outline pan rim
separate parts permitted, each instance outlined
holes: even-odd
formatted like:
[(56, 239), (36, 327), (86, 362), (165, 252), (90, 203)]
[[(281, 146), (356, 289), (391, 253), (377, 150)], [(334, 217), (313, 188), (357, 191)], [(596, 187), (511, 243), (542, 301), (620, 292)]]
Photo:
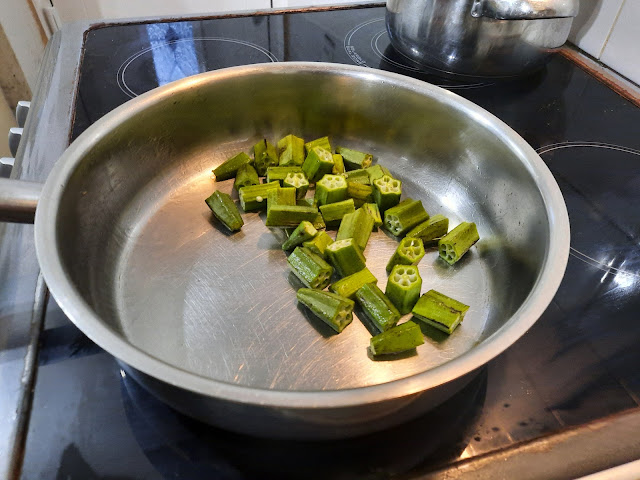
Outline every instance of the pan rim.
[[(547, 308), (556, 292), (564, 275), (569, 256), (570, 232), (568, 212), (560, 189), (549, 169), (532, 147), (510, 127), (486, 110), (456, 94), (425, 82), (398, 74), (359, 66), (316, 62), (287, 62), (232, 67), (188, 77), (155, 89), (131, 100), (110, 112), (80, 135), (55, 164), (45, 184), (35, 217), (35, 245), (40, 267), (49, 288), (62, 310), (83, 333), (113, 356), (135, 369), (168, 384), (202, 395), (244, 404), (253, 404), (267, 407), (296, 409), (338, 408), (383, 402), (415, 394), (445, 384), (477, 369), (506, 350), (534, 324)], [(546, 210), (550, 235), (541, 271), (526, 299), (502, 327), (473, 348), (456, 358), (429, 370), (385, 383), (341, 390), (274, 390), (235, 384), (202, 376), (172, 365), (137, 348), (103, 322), (93, 311), (74, 287), (62, 263), (56, 239), (56, 227), (61, 199), (66, 183), (83, 157), (105, 135), (127, 118), (185, 89), (196, 88), (200, 85), (244, 75), (263, 73), (288, 74), (301, 71), (345, 75), (360, 79), (381, 81), (433, 97), (453, 108), (464, 111), (489, 129), (517, 155), (538, 186)]]

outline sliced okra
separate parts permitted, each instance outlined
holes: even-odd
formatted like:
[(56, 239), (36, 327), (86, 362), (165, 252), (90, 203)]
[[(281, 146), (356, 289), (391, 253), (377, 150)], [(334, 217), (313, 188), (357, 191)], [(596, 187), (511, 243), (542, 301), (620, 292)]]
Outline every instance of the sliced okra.
[(269, 191), (281, 188), (279, 182), (276, 181), (268, 183), (243, 187), (239, 189), (238, 193), (240, 202), (244, 212), (260, 210), (265, 210), (267, 205), (267, 199)]
[(325, 229), (326, 228), (326, 224), (324, 220), (323, 215), (318, 211), (317, 215), (316, 216), (312, 222), (311, 222), (316, 229), (321, 230)]
[(310, 198), (302, 198), (297, 200), (295, 204), (302, 206), (310, 206), (318, 208), (314, 198), (312, 197), (308, 197)]
[(226, 228), (233, 232), (240, 230), (244, 223), (238, 210), (236, 205), (228, 194), (216, 191), (211, 195), (205, 201), (211, 210), (213, 214), (220, 222), (224, 224)]
[(316, 182), (322, 178), (326, 174), (331, 174), (334, 164), (331, 152), (321, 147), (314, 147), (306, 157), (302, 166), (303, 170), (310, 182)]
[(334, 174), (340, 174), (345, 172), (344, 164), (342, 155), (338, 154), (332, 154), (332, 157), (334, 162), (334, 166), (331, 173)]
[(373, 181), (374, 191), (374, 200), (378, 207), (381, 213), (394, 206), (399, 203), (402, 191), (402, 182), (387, 175), (385, 175)]
[(366, 267), (366, 263), (364, 255), (352, 238), (334, 242), (325, 248), (325, 255), (333, 266), (338, 274), (342, 277), (348, 276), (360, 271)]
[(401, 236), (417, 225), (429, 219), (429, 215), (424, 208), (420, 200), (405, 199), (397, 205), (386, 210), (384, 214), (384, 224), (386, 229), (395, 236)]
[(333, 269), (323, 258), (303, 247), (296, 247), (287, 260), (289, 266), (292, 271), (300, 280), (303, 284), (310, 288), (323, 290), (329, 284)]
[(282, 248), (284, 250), (289, 250), (299, 245), (300, 245), (316, 236), (318, 232), (311, 222), (307, 221), (302, 221), (290, 235), (288, 239), (283, 243)]
[(319, 206), (342, 201), (346, 199), (348, 186), (346, 180), (341, 175), (325, 174), (316, 184), (316, 188), (314, 196), (317, 205)]
[(354, 306), (354, 302), (349, 299), (333, 293), (306, 288), (298, 289), (296, 296), (299, 302), (303, 304), (308, 308), (319, 318), (340, 334), (352, 321), (353, 317), (352, 313)]
[(344, 175), (348, 183), (358, 183), (367, 185), (371, 184), (369, 176), (365, 169), (356, 169), (358, 170), (353, 170), (345, 172)]
[(395, 265), (415, 265), (422, 259), (425, 254), (424, 247), (422, 240), (418, 238), (405, 237), (400, 242), (396, 250), (386, 266), (387, 273), (391, 271)]
[(353, 213), (347, 214), (343, 217), (337, 233), (336, 240), (342, 240), (350, 238), (353, 238), (356, 244), (363, 252), (365, 249), (373, 229), (374, 221), (372, 217), (362, 209), (360, 208)]
[(336, 152), (342, 155), (346, 169), (349, 170), (362, 169), (370, 166), (374, 157), (371, 154), (343, 147), (337, 147)]
[(256, 185), (261, 184), (257, 173), (253, 166), (249, 164), (245, 164), (238, 169), (235, 179), (234, 184), (234, 188), (238, 190), (243, 187), (252, 185)]
[(296, 205), (296, 195), (295, 188), (287, 187), (289, 188), (279, 188), (270, 190), (267, 195), (267, 216), (274, 205), (287, 205), (291, 206)]
[(451, 334), (460, 323), (462, 322), (467, 311), (470, 307), (460, 302), (434, 290), (430, 290), (421, 296), (412, 310), (414, 317), (446, 333)]
[(371, 352), (374, 356), (399, 353), (410, 350), (420, 345), (424, 344), (424, 339), (420, 327), (412, 321), (407, 321), (375, 336), (370, 339), (370, 348)]
[(266, 181), (269, 182), (278, 181), (281, 185), (288, 174), (293, 173), (303, 173), (302, 167), (298, 166), (275, 166), (271, 167), (268, 167), (266, 171)]
[(332, 153), (332, 148), (328, 136), (326, 136), (311, 141), (304, 144), (307, 156), (311, 150), (315, 147), (321, 147), (326, 150)]
[(344, 297), (355, 299), (355, 293), (363, 286), (368, 283), (377, 283), (377, 279), (366, 267), (360, 271), (339, 280), (329, 286), (329, 290)]
[(370, 166), (365, 169), (369, 177), (371, 182), (375, 181), (376, 179), (380, 178), (385, 175), (392, 177), (390, 170), (378, 164)]
[(291, 134), (277, 141), (277, 145), (278, 157), (280, 166), (301, 166), (304, 161), (304, 139)]
[(365, 203), (361, 208), (374, 219), (374, 231), (383, 224), (382, 218), (380, 214), (377, 204), (373, 203)]
[(347, 196), (354, 199), (354, 203), (357, 209), (366, 203), (373, 203), (373, 187), (369, 185), (353, 182), (347, 184)]
[(334, 241), (325, 231), (321, 231), (311, 239), (304, 242), (303, 246), (307, 248), (314, 253), (319, 255), (324, 258), (326, 248), (334, 242)]
[(383, 332), (395, 326), (399, 320), (401, 316), (398, 310), (385, 295), (375, 283), (369, 283), (364, 285), (356, 291), (356, 299), (363, 311), (365, 315), (378, 330)]
[(412, 310), (420, 296), (422, 284), (422, 280), (417, 267), (412, 265), (396, 265), (392, 270), (387, 282), (385, 293), (389, 299), (403, 315), (408, 313)]
[(223, 181), (235, 177), (238, 170), (243, 165), (252, 163), (252, 159), (245, 152), (241, 152), (236, 155), (228, 159), (213, 170), (216, 181)]
[(304, 198), (308, 190), (309, 186), (309, 182), (303, 172), (299, 172), (297, 173), (289, 173), (285, 178), (282, 183), (284, 187), (291, 187), (295, 188), (296, 192), (296, 197), (299, 199)]
[(439, 254), (441, 258), (451, 265), (457, 262), (479, 239), (477, 228), (475, 223), (463, 222), (439, 240), (438, 244), (439, 248)]
[(408, 237), (421, 238), (425, 244), (428, 242), (432, 242), (447, 234), (449, 219), (440, 214), (436, 214), (428, 219), (428, 220), (416, 226), (405, 235)]
[(279, 162), (276, 147), (265, 139), (263, 139), (254, 146), (254, 166), (259, 176), (265, 176), (268, 167), (277, 166)]
[(268, 210), (265, 225), (272, 227), (286, 227), (295, 226), (304, 220), (314, 222), (319, 211), (314, 207), (306, 207), (294, 205), (290, 205), (274, 204)]
[(339, 225), (344, 215), (355, 212), (355, 208), (353, 199), (349, 199), (338, 202), (318, 206), (327, 227), (335, 227)]

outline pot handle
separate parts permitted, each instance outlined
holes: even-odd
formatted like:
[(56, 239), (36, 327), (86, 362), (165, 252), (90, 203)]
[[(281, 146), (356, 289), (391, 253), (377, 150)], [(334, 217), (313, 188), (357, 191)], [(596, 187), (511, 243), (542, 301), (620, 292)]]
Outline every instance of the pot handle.
[(33, 223), (36, 209), (41, 193), (43, 185), (39, 183), (25, 181), (0, 178), (0, 222), (29, 223)]
[(483, 17), (501, 20), (518, 20), (575, 17), (578, 13), (579, 7), (578, 0), (474, 0), (471, 11), (471, 15), (476, 18)]

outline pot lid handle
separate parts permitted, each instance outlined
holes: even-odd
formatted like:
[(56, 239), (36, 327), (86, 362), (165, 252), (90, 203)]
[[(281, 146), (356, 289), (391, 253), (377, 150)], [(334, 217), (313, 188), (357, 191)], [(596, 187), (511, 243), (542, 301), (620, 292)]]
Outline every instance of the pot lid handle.
[(472, 16), (477, 18), (482, 17), (504, 20), (536, 19), (574, 17), (578, 14), (579, 6), (578, 0), (474, 0), (471, 12)]

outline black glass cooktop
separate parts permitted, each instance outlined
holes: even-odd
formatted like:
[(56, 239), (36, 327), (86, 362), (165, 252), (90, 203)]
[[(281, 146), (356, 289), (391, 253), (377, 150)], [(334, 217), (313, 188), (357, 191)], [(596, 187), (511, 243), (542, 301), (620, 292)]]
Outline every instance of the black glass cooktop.
[(53, 301), (48, 309), (23, 474), (23, 478), (146, 478), (352, 478), (375, 479), (398, 475), (413, 477), (432, 468), (532, 439), (640, 406), (640, 153), (640, 109), (561, 56), (554, 56), (544, 70), (528, 78), (509, 82), (452, 82), (421, 72), (418, 66), (393, 51), (385, 31), (383, 7), (209, 19), (186, 22), (113, 25), (88, 31), (76, 103), (72, 139), (116, 106), (161, 84), (204, 71), (247, 63), (304, 60), (357, 64), (401, 73), (448, 88), (482, 106), (509, 124), (539, 152), (559, 183), (568, 207), (572, 229), (571, 252), (565, 277), (552, 304), (530, 331), (502, 355), (490, 363), (468, 387), (438, 409), (411, 423), (387, 432), (349, 441), (325, 443), (288, 442), (253, 439), (202, 425), (169, 409), (130, 380), (111, 357), (93, 344), (67, 320)]

